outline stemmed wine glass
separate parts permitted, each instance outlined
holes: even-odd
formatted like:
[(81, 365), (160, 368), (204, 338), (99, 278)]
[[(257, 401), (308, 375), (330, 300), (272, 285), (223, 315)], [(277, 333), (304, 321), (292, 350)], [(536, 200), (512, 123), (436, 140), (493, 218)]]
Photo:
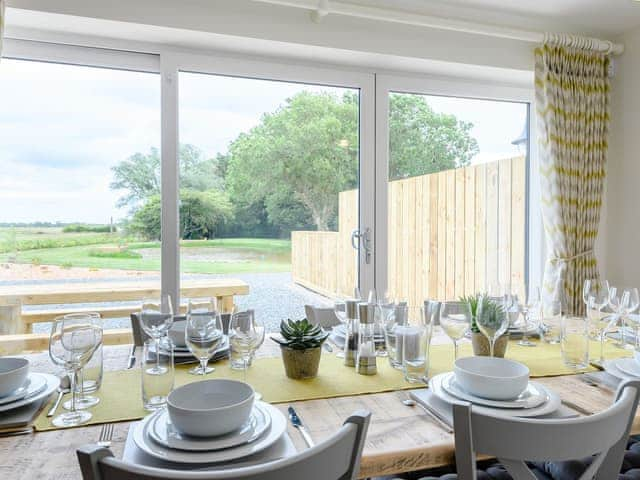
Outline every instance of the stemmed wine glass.
[(526, 299), (522, 302), (518, 302), (516, 296), (516, 303), (523, 315), (524, 319), (522, 338), (517, 344), (521, 346), (534, 347), (537, 345), (528, 339), (528, 331), (530, 327), (534, 327), (538, 326), (532, 322), (538, 323), (541, 318), (541, 305), (540, 289), (537, 287), (531, 287), (526, 294)]
[(496, 340), (506, 332), (509, 324), (509, 319), (506, 310), (508, 306), (504, 296), (502, 302), (498, 299), (492, 299), (483, 295), (478, 298), (478, 302), (476, 316), (476, 324), (481, 333), (485, 335), (489, 341), (490, 347), (490, 356), (494, 357), (494, 349)]
[[(167, 294), (162, 294), (159, 299), (144, 299), (139, 316), (141, 326), (144, 332), (154, 340), (156, 352), (160, 352), (160, 339), (167, 334), (173, 323), (173, 308), (171, 296)], [(156, 354), (157, 362), (156, 366), (147, 370), (147, 373), (159, 375), (165, 372), (166, 368), (160, 366), (160, 355)]]
[[(93, 407), (99, 403), (100, 399), (95, 396), (86, 394), (84, 390), (84, 375), (85, 369), (84, 367), (79, 370), (76, 385), (79, 395), (76, 399), (75, 406), (76, 410), (81, 410)], [(84, 321), (102, 329), (102, 320), (99, 314), (94, 312), (90, 313), (77, 313), (64, 315), (64, 318), (70, 321)], [(62, 407), (70, 411), (72, 402), (70, 400), (63, 403)], [(91, 356), (87, 362), (87, 363), (91, 360)]]
[(259, 321), (258, 321), (253, 310), (249, 310), (241, 312), (236, 312), (232, 314), (229, 326), (229, 341), (231, 348), (241, 356), (243, 363), (244, 380), (246, 384), (246, 373), (248, 366), (248, 362), (252, 355), (263, 342), (265, 337), (265, 326)]
[(609, 292), (610, 288), (607, 280), (599, 279), (585, 279), (583, 286), (583, 301), (588, 308), (590, 299), (594, 299), (591, 307), (599, 311), (609, 303)]
[(88, 322), (86, 318), (72, 318), (58, 317), (53, 321), (50, 335), (49, 348), (49, 355), (54, 364), (61, 366), (65, 369), (70, 379), (71, 402), (70, 410), (55, 417), (52, 422), (56, 427), (62, 428), (80, 425), (89, 421), (93, 416), (88, 410), (76, 410), (76, 385), (79, 371), (90, 359), (102, 342), (103, 331), (101, 327)]
[(218, 311), (216, 298), (208, 298), (210, 299), (193, 300), (189, 300), (186, 318), (185, 339), (185, 343), (194, 356), (200, 361), (200, 365), (189, 370), (189, 373), (195, 375), (205, 375), (214, 371), (214, 367), (208, 367), (207, 365), (211, 357), (224, 341), (224, 335), (220, 312)]
[(588, 297), (587, 310), (587, 316), (591, 324), (595, 327), (600, 345), (600, 357), (598, 361), (593, 362), (600, 366), (604, 366), (604, 342), (606, 337), (606, 333), (610, 325), (610, 321), (609, 316), (601, 311), (603, 307), (598, 303), (599, 301), (595, 296)]
[(470, 326), (472, 316), (469, 304), (467, 302), (453, 301), (448, 302), (443, 302), (440, 309), (440, 326), (453, 342), (454, 346), (454, 361), (458, 359), (458, 341), (463, 338)]
[(640, 296), (637, 288), (620, 288), (613, 286), (609, 288), (609, 304), (615, 313), (614, 319), (612, 320), (611, 324), (619, 322), (621, 329), (621, 338), (620, 343), (623, 347), (626, 342), (626, 334), (625, 330), (626, 324), (626, 317), (637, 310), (640, 303)]

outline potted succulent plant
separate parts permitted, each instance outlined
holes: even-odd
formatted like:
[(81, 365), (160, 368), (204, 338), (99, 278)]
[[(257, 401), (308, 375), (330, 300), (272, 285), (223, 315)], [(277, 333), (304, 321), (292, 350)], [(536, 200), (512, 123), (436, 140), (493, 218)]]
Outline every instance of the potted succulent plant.
[(329, 334), (323, 330), (320, 326), (311, 324), (307, 319), (294, 321), (289, 319), (280, 323), (280, 333), (283, 339), (272, 337), (273, 340), (280, 344), (281, 351), (286, 374), (289, 378), (296, 379), (301, 379), (312, 378), (317, 376), (318, 369), (321, 355), (322, 345), (327, 338)]
[[(499, 311), (502, 307), (492, 300), (485, 294), (480, 294), (473, 296), (462, 297), (461, 300), (468, 303), (470, 308), (472, 317), (471, 322), (471, 329), (473, 353), (477, 356), (490, 356), (490, 344), (488, 339), (480, 330), (477, 325), (476, 320), (477, 310), (479, 301), (483, 301), (483, 310), (486, 312), (493, 312), (492, 315), (498, 315)], [(494, 348), (494, 357), (504, 357), (507, 349), (509, 334), (506, 333), (496, 340)]]

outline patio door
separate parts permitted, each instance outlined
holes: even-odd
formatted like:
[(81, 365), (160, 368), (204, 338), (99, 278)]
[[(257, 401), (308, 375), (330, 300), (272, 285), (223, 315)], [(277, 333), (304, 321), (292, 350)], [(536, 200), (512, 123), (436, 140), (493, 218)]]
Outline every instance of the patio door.
[(504, 288), (523, 293), (531, 278), (538, 275), (537, 263), (541, 255), (530, 261), (530, 238), (539, 225), (539, 205), (529, 206), (530, 188), (538, 183), (530, 181), (530, 172), (535, 173), (530, 156), (530, 105), (533, 93), (530, 89), (441, 80), (431, 78), (378, 75), (376, 85), (377, 198), (376, 217), (376, 239), (377, 251), (376, 282), (379, 291), (385, 290), (390, 297), (407, 301), (417, 307), (424, 299), (455, 300), (462, 296)]
[[(235, 296), (238, 308), (254, 308), (272, 331), (283, 318), (304, 318), (304, 304), (331, 305), (335, 297), (351, 297), (357, 287), (367, 292), (374, 285), (374, 214), (373, 75), (253, 61), (181, 55), (174, 58), (163, 56), (163, 75), (172, 77), (172, 83), (164, 82), (165, 97), (175, 96), (178, 107), (163, 128), (176, 131), (178, 141), (162, 154), (176, 157), (171, 163), (177, 182), (166, 188), (162, 206), (169, 204), (168, 216), (180, 218), (176, 231), (163, 232), (164, 253), (169, 260), (162, 270), (167, 289), (178, 292), (172, 282), (211, 279), (232, 283), (239, 281), (248, 284), (250, 294)], [(173, 258), (180, 258), (172, 272), (166, 270)], [(178, 205), (178, 210), (171, 212), (171, 205)]]

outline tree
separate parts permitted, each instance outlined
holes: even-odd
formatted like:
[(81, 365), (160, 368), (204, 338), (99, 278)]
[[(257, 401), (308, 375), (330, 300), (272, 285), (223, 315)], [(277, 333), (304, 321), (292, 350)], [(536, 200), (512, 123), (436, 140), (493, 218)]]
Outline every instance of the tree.
[(428, 174), (468, 165), (473, 156), (479, 152), (477, 142), (470, 134), (473, 125), (468, 122), (460, 121), (453, 115), (435, 112), (422, 95), (398, 94), (392, 93), (390, 97), (389, 128), (389, 150), (390, 154), (389, 169), (390, 180)]
[[(136, 153), (112, 168), (113, 179), (109, 187), (114, 190), (125, 190), (126, 192), (117, 202), (117, 207), (130, 206), (134, 210), (153, 195), (160, 194), (161, 184), (161, 162), (159, 150), (153, 146), (148, 154)], [(199, 191), (218, 190), (223, 188), (223, 178), (220, 174), (220, 163), (225, 157), (213, 159), (206, 158), (200, 149), (190, 144), (181, 144), (180, 149), (180, 188)]]
[[(233, 219), (233, 209), (229, 200), (224, 192), (212, 190), (202, 192), (189, 189), (182, 189), (180, 193), (180, 235), (182, 239), (190, 239), (215, 238)], [(135, 233), (139, 234), (148, 239), (160, 240), (161, 234), (161, 195), (155, 194), (148, 198), (142, 206), (134, 213), (129, 229)]]

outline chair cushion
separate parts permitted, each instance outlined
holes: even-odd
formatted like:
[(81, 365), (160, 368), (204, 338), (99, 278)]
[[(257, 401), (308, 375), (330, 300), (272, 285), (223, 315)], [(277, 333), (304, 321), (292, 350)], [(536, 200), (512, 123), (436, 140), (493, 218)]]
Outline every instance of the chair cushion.
[[(581, 460), (577, 460), (560, 462), (535, 462), (529, 463), (529, 466), (538, 480), (573, 480), (580, 477), (581, 473), (591, 464), (592, 456)], [(628, 442), (618, 480), (640, 480), (640, 441), (632, 437)], [(514, 480), (501, 464), (495, 464), (478, 471), (478, 480)], [(458, 476), (452, 472), (439, 477), (422, 477), (418, 480), (457, 480)]]

